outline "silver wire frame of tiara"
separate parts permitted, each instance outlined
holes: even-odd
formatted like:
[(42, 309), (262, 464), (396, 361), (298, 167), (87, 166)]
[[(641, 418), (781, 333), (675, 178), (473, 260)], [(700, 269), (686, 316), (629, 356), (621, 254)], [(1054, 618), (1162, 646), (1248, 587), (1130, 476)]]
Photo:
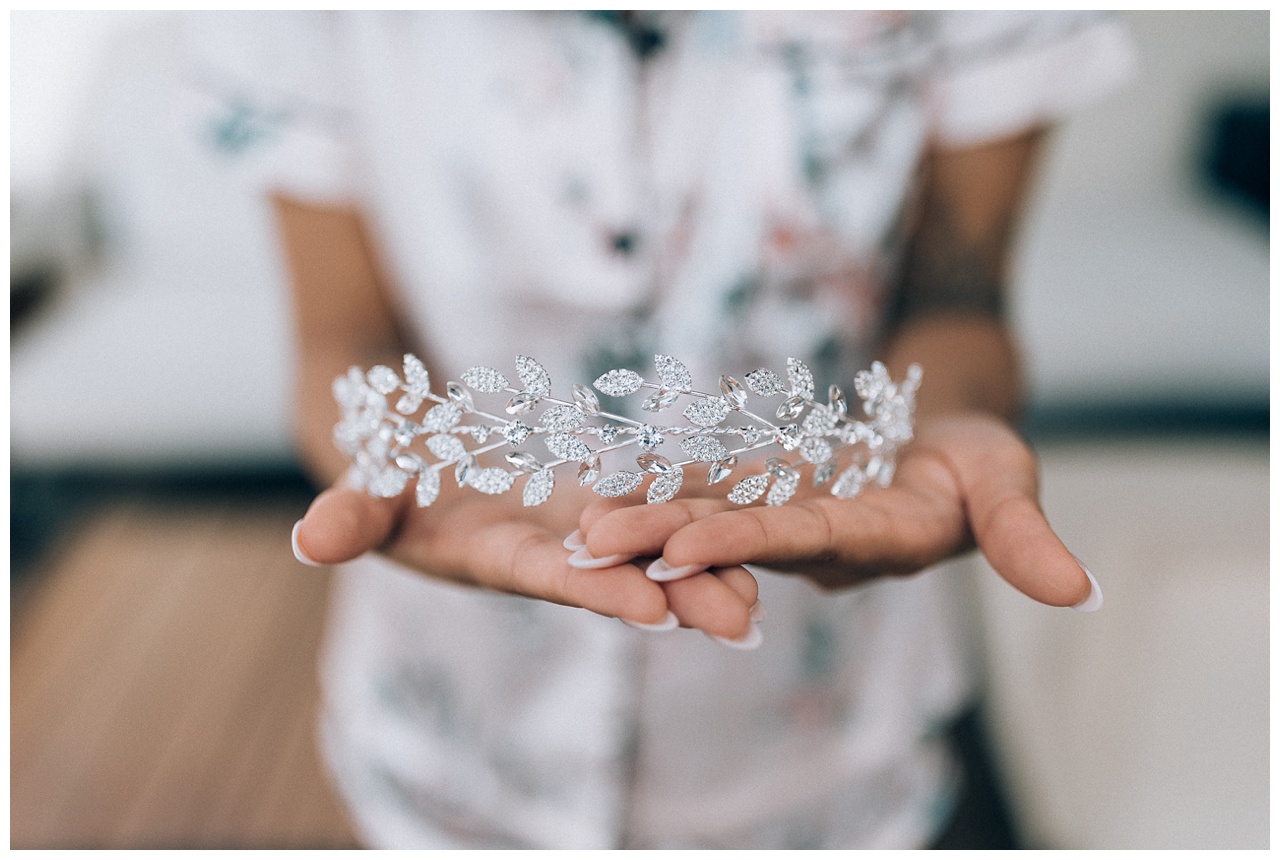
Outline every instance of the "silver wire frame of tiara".
[[(655, 355), (656, 383), (629, 369), (612, 369), (594, 381), (596, 391), (615, 398), (647, 393), (640, 409), (655, 415), (653, 424), (606, 412), (592, 388), (574, 383), (569, 400), (553, 397), (547, 369), (528, 356), (517, 356), (518, 388), (496, 369), (477, 365), (446, 385), (444, 397), (431, 392), (428, 371), (416, 356), (404, 356), (403, 378), (390, 367), (352, 368), (332, 386), (344, 416), (333, 431), (337, 446), (355, 460), (347, 479), (376, 497), (398, 497), (414, 480), (417, 505), (430, 506), (441, 492), (441, 472), (451, 465), (456, 483), (492, 495), (509, 491), (523, 474), (523, 505), (538, 506), (552, 496), (556, 468), (577, 463), (576, 481), (607, 498), (635, 493), (649, 475), (648, 503), (668, 502), (680, 491), (688, 465), (707, 463), (709, 485), (729, 479), (742, 456), (776, 446), (785, 455), (766, 458), (762, 471), (739, 478), (726, 497), (742, 506), (764, 497), (768, 505), (784, 504), (799, 488), (802, 464), (813, 464), (813, 483), (844, 499), (856, 497), (867, 484), (890, 485), (898, 450), (911, 439), (915, 395), (923, 373), (913, 364), (902, 384), (894, 383), (880, 361), (855, 376), (854, 389), (861, 401), (861, 418), (850, 417), (845, 393), (832, 384), (825, 404), (814, 399), (814, 375), (801, 360), (787, 359), (786, 382), (764, 367), (745, 375), (744, 381), (721, 375), (718, 394), (696, 391), (688, 368), (669, 355)], [(634, 454), (627, 469), (604, 471), (604, 455), (624, 456)], [(481, 466), (479, 457), (505, 448), (505, 466)], [(678, 407), (687, 424), (658, 423), (656, 416)], [(477, 394), (507, 401), (490, 411), (477, 407)], [(749, 392), (761, 399), (782, 397), (780, 405), (749, 406)], [(424, 452), (409, 450), (418, 437), (425, 437)], [(418, 421), (410, 419), (427, 405)], [(397, 396), (393, 411), (387, 398)]]

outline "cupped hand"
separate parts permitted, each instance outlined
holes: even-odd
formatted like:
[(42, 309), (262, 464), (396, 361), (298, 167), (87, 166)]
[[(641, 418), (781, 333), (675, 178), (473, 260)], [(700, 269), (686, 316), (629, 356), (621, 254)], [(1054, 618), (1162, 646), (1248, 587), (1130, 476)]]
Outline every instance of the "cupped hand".
[[(302, 557), (318, 564), (337, 564), (374, 550), (422, 574), (497, 591), (518, 594), (661, 628), (674, 621), (724, 639), (737, 639), (750, 631), (750, 611), (757, 597), (755, 578), (736, 565), (673, 587), (647, 578), (644, 570), (649, 560), (627, 553), (593, 568), (574, 567), (564, 541), (577, 525), (583, 509), (596, 496), (575, 486), (558, 488), (550, 501), (535, 508), (523, 508), (518, 493), (489, 497), (469, 488), (449, 487), (447, 477), (439, 499), (427, 509), (415, 506), (411, 488), (395, 499), (377, 498), (341, 482), (318, 496), (295, 528), (294, 542)], [(577, 562), (595, 563), (584, 553), (578, 553)]]
[(998, 573), (1025, 595), (1051, 606), (1076, 606), (1092, 595), (1091, 578), (1052, 530), (1038, 504), (1038, 465), (1030, 449), (1005, 422), (986, 414), (963, 413), (920, 422), (915, 439), (902, 453), (890, 488), (869, 488), (854, 500), (837, 499), (822, 489), (804, 491), (782, 506), (737, 507), (726, 500), (727, 489), (712, 496), (682, 498), (660, 505), (599, 502), (586, 509), (580, 524), (593, 554), (662, 555), (662, 575), (679, 576), (710, 567), (755, 563), (803, 575), (827, 589), (851, 586), (880, 577), (910, 574), (975, 547), (975, 543)]

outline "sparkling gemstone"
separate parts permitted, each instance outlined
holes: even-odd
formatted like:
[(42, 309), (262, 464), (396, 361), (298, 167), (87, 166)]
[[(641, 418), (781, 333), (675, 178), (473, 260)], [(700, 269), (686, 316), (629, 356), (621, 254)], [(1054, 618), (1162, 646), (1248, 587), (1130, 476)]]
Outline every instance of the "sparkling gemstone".
[(682, 484), (684, 474), (682, 467), (672, 465), (671, 469), (655, 478), (651, 484), (647, 493), (647, 502), (651, 504), (660, 504), (668, 501), (677, 494)]
[(620, 397), (629, 395), (640, 389), (643, 383), (643, 378), (635, 372), (627, 369), (615, 369), (607, 372), (595, 380), (594, 385), (600, 392), (609, 396)]
[(504, 375), (495, 369), (487, 366), (478, 366), (467, 369), (462, 376), (463, 382), (473, 390), (483, 393), (494, 393), (500, 391), (509, 385), (508, 381)]
[(818, 466), (815, 470), (813, 479), (815, 487), (819, 487), (829, 482), (835, 474), (837, 468), (834, 461), (828, 461)]
[(722, 375), (720, 379), (720, 389), (726, 401), (733, 410), (741, 409), (747, 404), (747, 393), (742, 384), (733, 377), (728, 375)]
[(467, 455), (458, 461), (454, 473), (456, 484), (461, 487), (467, 484), (469, 474), (475, 465), (475, 457), (472, 455)]
[(600, 460), (599, 456), (594, 454), (580, 464), (577, 475), (580, 486), (586, 486), (595, 482), (600, 476)]
[(486, 442), (491, 432), (492, 432), (490, 427), (486, 425), (477, 425), (471, 428), (472, 435), (476, 442), (483, 444)]
[(413, 474), (420, 472), (426, 467), (420, 456), (410, 453), (396, 456), (395, 463), (400, 469)]
[(572, 433), (566, 432), (556, 432), (545, 437), (544, 443), (549, 451), (556, 457), (566, 460), (583, 462), (592, 457), (592, 452), (584, 442)]
[(409, 445), (422, 428), (418, 425), (411, 421), (404, 420), (397, 425), (394, 432), (394, 437), (396, 444), (403, 446)]
[(647, 450), (651, 450), (662, 444), (664, 438), (662, 432), (657, 428), (651, 425), (646, 424), (639, 427), (636, 431), (637, 440), (641, 446)]
[(658, 374), (665, 388), (681, 391), (688, 391), (692, 386), (693, 382), (692, 377), (686, 366), (672, 356), (660, 354), (655, 356), (655, 366)]
[(722, 481), (731, 475), (733, 470), (737, 463), (737, 458), (734, 454), (727, 458), (713, 463), (708, 472), (708, 484), (712, 485)]
[(802, 430), (797, 425), (791, 424), (779, 428), (774, 437), (776, 443), (780, 445), (786, 450), (790, 451), (798, 447), (803, 438)]
[(739, 431), (746, 445), (753, 445), (760, 440), (761, 433), (758, 427), (752, 426), (741, 427)]
[(745, 380), (748, 387), (759, 396), (770, 396), (784, 392), (785, 389), (777, 375), (767, 368), (760, 368), (746, 375)]
[(517, 373), (526, 391), (536, 398), (546, 397), (550, 392), (551, 384), (549, 375), (545, 368), (537, 361), (527, 356), (519, 355), (517, 359)]
[(602, 496), (610, 498), (614, 498), (629, 494), (638, 488), (644, 479), (640, 473), (622, 471), (611, 474), (600, 480), (592, 487), (593, 491)]
[(793, 358), (787, 358), (787, 372), (790, 389), (792, 394), (808, 399), (813, 397), (815, 385), (814, 377), (810, 369), (800, 360)]
[(575, 405), (558, 405), (550, 408), (542, 415), (541, 422), (548, 430), (557, 431), (567, 431), (579, 429), (584, 422), (585, 416), (582, 410)]
[(530, 426), (514, 420), (509, 422), (500, 429), (500, 431), (508, 443), (513, 446), (518, 446), (524, 443), (534, 430)]
[(739, 481), (733, 488), (728, 497), (729, 501), (735, 504), (744, 505), (749, 504), (759, 498), (766, 490), (770, 480), (767, 474), (759, 474), (747, 477)]
[(659, 412), (669, 407), (677, 401), (680, 395), (679, 391), (663, 389), (647, 398), (642, 404), (642, 409), (649, 412)]
[(709, 435), (697, 435), (682, 439), (679, 446), (692, 458), (700, 462), (713, 462), (723, 460), (730, 456), (729, 452), (719, 440)]
[(779, 420), (789, 421), (798, 417), (804, 409), (806, 404), (804, 398), (797, 396), (792, 396), (781, 403), (776, 411), (776, 415)]
[(506, 413), (513, 415), (527, 413), (536, 407), (539, 401), (538, 397), (527, 391), (516, 394), (510, 399), (505, 408)]
[(513, 451), (506, 454), (505, 458), (508, 463), (526, 473), (536, 473), (543, 469), (543, 464), (532, 455), (526, 452)]
[(515, 479), (515, 474), (500, 468), (482, 468), (473, 470), (468, 474), (467, 482), (470, 486), (482, 493), (490, 495), (502, 494), (511, 488)]
[(672, 467), (670, 460), (663, 456), (652, 452), (647, 452), (637, 457), (636, 461), (640, 468), (646, 472), (654, 474), (662, 474), (670, 470)]
[(771, 475), (781, 481), (798, 481), (800, 474), (791, 464), (781, 458), (775, 457), (771, 457), (766, 460), (766, 467)]
[(585, 386), (579, 383), (574, 383), (572, 387), (573, 400), (585, 415), (590, 416), (596, 416), (600, 414), (601, 408), (599, 401), (595, 393)]
[(451, 402), (458, 406), (462, 411), (469, 412), (474, 410), (474, 402), (470, 392), (457, 382), (451, 381), (447, 383), (446, 390), (448, 396)]
[(530, 507), (541, 505), (549, 499), (554, 489), (554, 473), (550, 470), (543, 470), (532, 473), (526, 482), (523, 491), (523, 506)]
[(848, 411), (848, 404), (844, 393), (839, 386), (833, 384), (829, 386), (828, 397), (830, 408), (837, 415), (841, 417), (845, 416)]
[(702, 398), (693, 401), (684, 411), (684, 416), (692, 423), (700, 427), (707, 428), (717, 426), (726, 416), (730, 410), (729, 402), (723, 398)]
[(597, 436), (602, 443), (607, 445), (611, 443), (616, 439), (618, 432), (618, 428), (613, 425), (605, 425), (596, 429)]

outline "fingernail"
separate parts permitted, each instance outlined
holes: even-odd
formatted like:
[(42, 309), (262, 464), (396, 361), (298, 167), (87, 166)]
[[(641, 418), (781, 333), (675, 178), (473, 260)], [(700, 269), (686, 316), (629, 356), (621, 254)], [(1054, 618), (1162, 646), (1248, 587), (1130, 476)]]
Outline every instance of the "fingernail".
[(597, 569), (615, 566), (633, 557), (622, 553), (601, 558), (594, 558), (584, 547), (574, 551), (567, 561), (569, 565), (581, 569)]
[(586, 548), (586, 543), (584, 537), (580, 530), (576, 530), (564, 539), (563, 544), (564, 548), (572, 552)]
[(733, 639), (707, 634), (712, 639), (728, 647), (738, 650), (750, 651), (759, 648), (764, 640), (759, 625), (752, 623), (747, 633), (737, 639)]
[(653, 581), (670, 581), (683, 578), (707, 569), (705, 565), (694, 564), (680, 567), (672, 567), (662, 558), (658, 558), (646, 569), (646, 575)]
[(1103, 601), (1102, 591), (1095, 577), (1077, 557), (1077, 562), (1088, 578), (1091, 586), (1090, 593), (1085, 599), (1071, 607), (1076, 611), (1085, 612), (1094, 612), (1101, 608)]
[(757, 601), (749, 610), (751, 620), (756, 623), (763, 621), (768, 616), (761, 602)]
[(679, 622), (675, 615), (669, 610), (665, 617), (660, 621), (656, 623), (648, 624), (630, 620), (623, 618), (620, 619), (623, 623), (633, 628), (640, 630), (654, 632), (659, 632), (668, 631), (677, 627)]
[(300, 547), (298, 539), (298, 535), (302, 520), (299, 520), (292, 529), (291, 540), (293, 552), (298, 561), (306, 565), (316, 567), (323, 566), (322, 564), (309, 558)]

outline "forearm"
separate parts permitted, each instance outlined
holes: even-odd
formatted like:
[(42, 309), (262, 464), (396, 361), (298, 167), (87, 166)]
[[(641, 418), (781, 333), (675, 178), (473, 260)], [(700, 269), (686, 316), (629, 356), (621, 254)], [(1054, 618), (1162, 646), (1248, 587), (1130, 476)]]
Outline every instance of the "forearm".
[(1023, 387), (1018, 353), (1011, 332), (1000, 318), (973, 314), (924, 316), (906, 321), (899, 327), (886, 345), (885, 362), (895, 378), (903, 378), (910, 363), (918, 363), (924, 371), (924, 380), (917, 397), (916, 417), (923, 419), (950, 412), (985, 411), (1012, 421), (1018, 417), (1022, 404)]

